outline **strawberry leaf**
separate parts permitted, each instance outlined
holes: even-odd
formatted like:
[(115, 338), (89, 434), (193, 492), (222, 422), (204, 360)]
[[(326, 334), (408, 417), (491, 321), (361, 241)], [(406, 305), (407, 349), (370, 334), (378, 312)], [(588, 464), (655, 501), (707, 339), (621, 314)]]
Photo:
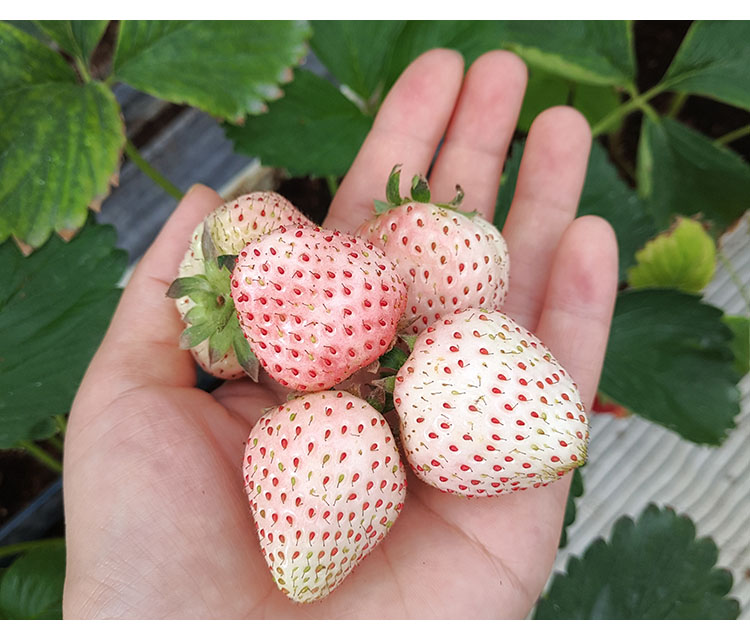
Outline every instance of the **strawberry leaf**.
[(390, 40), (390, 50), (385, 72), (386, 81), (383, 96), (397, 79), (406, 67), (422, 53), (435, 48), (445, 48), (459, 51), (463, 57), (467, 68), (481, 55), (489, 51), (500, 48), (508, 21), (490, 20), (408, 20), (397, 37)]
[(196, 294), (209, 293), (213, 293), (208, 280), (203, 274), (198, 275), (178, 278), (172, 282), (166, 293), (168, 297), (175, 299), (183, 297), (188, 297), (193, 298)]
[(382, 355), (379, 360), (381, 368), (397, 371), (401, 368), (408, 358), (409, 354), (397, 347), (394, 348)]
[(727, 597), (733, 582), (730, 571), (715, 567), (718, 557), (717, 547), (710, 538), (696, 539), (696, 528), (690, 518), (677, 516), (671, 508), (659, 508), (652, 503), (641, 514), (637, 521), (624, 517), (615, 522), (609, 543), (599, 538), (587, 548), (582, 558), (570, 557), (564, 574), (556, 573), (549, 589), (539, 602), (534, 614), (534, 619), (735, 619), (739, 614), (739, 602)]
[(235, 354), (240, 365), (243, 369), (254, 382), (258, 382), (259, 370), (259, 361), (251, 349), (247, 340), (244, 336), (238, 322), (233, 332), (232, 344)]
[(633, 87), (635, 77), (635, 58), (632, 39), (632, 23), (625, 21), (591, 20), (570, 20), (566, 21), (507, 21), (504, 25), (505, 32), (503, 36), (504, 45), (519, 54), (528, 64), (565, 78), (594, 85), (613, 85)]
[[(578, 84), (573, 87), (573, 95), (572, 106), (583, 114), (592, 127), (606, 117), (621, 104), (621, 100), (615, 87), (609, 86), (599, 86), (583, 84)], [(609, 133), (619, 130), (623, 123), (624, 118), (620, 117), (613, 120), (601, 133)]]
[(531, 67), (528, 71), (528, 80), (521, 111), (518, 120), (517, 127), (521, 132), (527, 133), (534, 119), (543, 111), (551, 106), (568, 104), (569, 97), (571, 92), (571, 81), (536, 67)]
[(28, 552), (16, 560), (2, 575), (0, 582), (0, 619), (62, 619), (62, 599), (65, 574), (65, 550), (64, 541), (57, 543), (45, 543), (45, 546)]
[(126, 267), (126, 253), (115, 248), (115, 233), (113, 227), (89, 223), (68, 244), (56, 236), (28, 257), (24, 257), (11, 240), (0, 245), (0, 339), (0, 447), (9, 447), (28, 437), (35, 424), (49, 416), (68, 412), (79, 383), (105, 332), (120, 295), (117, 284)]
[(225, 130), (238, 151), (259, 158), (264, 165), (284, 168), (293, 176), (318, 175), (344, 175), (352, 163), (373, 122), (372, 116), (365, 115), (334, 86), (326, 80), (304, 70), (297, 70), (293, 82), (286, 86), (284, 97), (269, 105), (268, 113), (248, 119), (243, 126), (225, 125)]
[(392, 169), (389, 175), (386, 186), (386, 201), (393, 206), (399, 206), (403, 201), (400, 194), (400, 190), (401, 164), (397, 164)]
[(734, 356), (731, 346), (732, 332), (722, 320), (722, 312), (694, 295), (668, 289), (625, 290), (618, 296), (600, 384), (601, 391), (617, 403), (647, 419), (660, 424), (697, 443), (719, 445), (735, 425), (734, 420), (739, 412), (738, 374), (734, 367)]
[(210, 364), (215, 364), (232, 348), (234, 332), (231, 325), (226, 324), (210, 335), (209, 340), (209, 360)]
[(725, 102), (744, 109), (750, 109), (750, 22), (741, 20), (727, 21), (716, 21), (708, 20), (693, 22), (663, 80), (670, 90), (697, 94)]
[(712, 280), (716, 266), (716, 246), (713, 239), (698, 221), (680, 217), (672, 228), (649, 241), (636, 255), (636, 265), (628, 271), (628, 281), (632, 288), (673, 288), (688, 292), (698, 293)]
[(230, 273), (232, 272), (236, 264), (237, 259), (237, 255), (228, 255), (218, 255), (217, 261), (219, 268), (227, 271)]
[(392, 53), (395, 42), (404, 25), (404, 21), (388, 20), (349, 21), (345, 20), (312, 21), (313, 35), (310, 45), (319, 59), (340, 84), (347, 86), (361, 98), (366, 101), (383, 90), (382, 84), (385, 65)]
[(35, 20), (35, 25), (49, 37), (56, 42), (63, 51), (87, 64), (91, 55), (104, 34), (109, 21), (105, 20)]
[(403, 334), (399, 336), (408, 346), (410, 351), (413, 351), (416, 341), (418, 336), (411, 334)]
[(139, 21), (127, 20), (121, 22), (114, 62), (114, 74), (116, 78), (144, 92), (175, 103), (185, 103), (231, 121), (240, 121), (248, 113), (255, 114), (264, 111), (266, 101), (277, 99), (282, 94), (279, 85), (288, 79), (290, 68), (298, 63), (304, 54), (310, 27), (303, 22), (291, 21), (200, 21)]
[(41, 246), (53, 231), (78, 228), (85, 223), (89, 204), (106, 196), (119, 162), (120, 152), (125, 143), (124, 130), (119, 107), (112, 92), (101, 82), (79, 84), (75, 73), (59, 54), (46, 47), (33, 37), (8, 24), (0, 22), (0, 144), (0, 242), (12, 235), (35, 247)]
[(563, 527), (559, 544), (559, 548), (563, 548), (567, 545), (568, 537), (567, 529), (575, 520), (577, 512), (576, 499), (582, 496), (584, 491), (583, 478), (580, 467), (575, 469), (572, 475), (572, 480), (570, 490), (568, 495), (564, 517)]
[(668, 228), (676, 215), (689, 216), (700, 214), (712, 227), (712, 232), (717, 235), (731, 225), (747, 210), (750, 203), (750, 165), (736, 152), (715, 145), (713, 140), (674, 119), (664, 118), (657, 122), (644, 118), (638, 152), (637, 167), (639, 192), (659, 230)]
[(734, 363), (736, 371), (742, 376), (746, 375), (750, 370), (750, 318), (743, 316), (731, 316), (725, 315), (723, 318), (724, 323), (731, 328), (733, 333), (732, 346), (732, 350), (735, 356)]
[(426, 203), (430, 202), (430, 189), (427, 181), (422, 175), (415, 175), (412, 180), (411, 189), (411, 198), (416, 202)]
[[(200, 322), (195, 322), (195, 316), (188, 318), (186, 315), (186, 321), (193, 322), (181, 333), (179, 344), (181, 349), (190, 349), (196, 347), (204, 341), (212, 337), (219, 329), (214, 321), (207, 320)], [(191, 311), (199, 308), (194, 307)]]

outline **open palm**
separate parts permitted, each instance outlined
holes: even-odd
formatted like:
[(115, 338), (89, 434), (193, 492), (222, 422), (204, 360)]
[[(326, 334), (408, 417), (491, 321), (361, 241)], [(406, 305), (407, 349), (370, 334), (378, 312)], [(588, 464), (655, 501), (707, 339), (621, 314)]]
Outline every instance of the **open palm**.
[[(385, 618), (472, 618), (523, 617), (529, 612), (545, 583), (556, 554), (570, 476), (546, 487), (493, 498), (470, 500), (438, 492), (410, 475), (404, 510), (388, 536), (329, 597), (315, 604), (296, 605), (277, 590), (261, 553), (243, 487), (241, 464), (246, 436), (263, 411), (287, 398), (266, 376), (259, 385), (246, 380), (227, 383), (211, 394), (195, 388), (194, 365), (190, 354), (177, 348), (182, 323), (172, 301), (164, 297), (196, 224), (222, 201), (212, 189), (197, 186), (184, 198), (133, 275), (106, 336), (85, 377), (74, 404), (66, 443), (64, 481), (68, 552), (63, 614), (67, 617), (190, 618)], [(557, 106), (539, 116), (530, 131), (511, 209), (504, 231), (511, 259), (510, 293), (504, 311), (541, 337), (578, 383), (585, 403), (590, 406), (600, 373), (616, 289), (617, 255), (613, 232), (601, 218), (574, 218), (589, 152), (590, 134), (584, 119), (572, 109)], [(369, 135), (333, 201), (326, 225), (350, 232), (370, 214), (373, 198), (382, 198), (390, 168), (401, 162), (405, 176), (427, 172), (442, 141), (429, 177), (435, 200), (450, 201), (457, 183), (466, 191), (465, 207), (492, 214), (505, 156), (523, 98), (527, 72), (519, 59), (506, 52), (491, 52), (476, 60), (464, 78), (463, 60), (455, 51), (433, 50), (420, 57), (407, 69), (386, 98)]]

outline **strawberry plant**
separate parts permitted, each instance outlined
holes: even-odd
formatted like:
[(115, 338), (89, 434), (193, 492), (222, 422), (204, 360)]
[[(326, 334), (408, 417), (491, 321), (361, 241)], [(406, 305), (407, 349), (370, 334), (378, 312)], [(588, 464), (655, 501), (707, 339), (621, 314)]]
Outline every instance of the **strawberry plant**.
[[(363, 240), (319, 230), (286, 201), (277, 201), (268, 220), (252, 202), (229, 203), (197, 228), (171, 293), (187, 326), (182, 341), (205, 369), (222, 378), (297, 370), (296, 383), (277, 375), (282, 384), (308, 391), (324, 388), (375, 362), (387, 376), (368, 398), (383, 414), (394, 408), (402, 415), (401, 441), (412, 468), (463, 493), (544, 482), (544, 474), (576, 467), (570, 451), (585, 449), (585, 420), (572, 388), (558, 399), (580, 427), (559, 427), (567, 435), (538, 470), (506, 459), (516, 454), (497, 446), (498, 466), (509, 466), (507, 484), (456, 481), (455, 470), (433, 465), (432, 449), (409, 441), (414, 429), (408, 409), (430, 358), (448, 356), (458, 369), (466, 345), (479, 354), (489, 346), (454, 337), (455, 323), (434, 326), (445, 335), (433, 345), (395, 340), (396, 324), (417, 334), (439, 317), (468, 306), (500, 303), (506, 294), (509, 264), (500, 232), (510, 209), (527, 133), (535, 116), (551, 105), (570, 104), (586, 115), (595, 136), (578, 214), (603, 216), (616, 231), (621, 285), (600, 385), (600, 407), (637, 414), (699, 445), (718, 446), (734, 431), (740, 411), (738, 382), (748, 371), (750, 299), (744, 315), (728, 316), (701, 295), (722, 258), (721, 239), (750, 207), (750, 124), (750, 28), (748, 22), (698, 21), (687, 27), (656, 78), (648, 76), (631, 22), (376, 21), (372, 22), (36, 21), (0, 23), (0, 271), (9, 275), (0, 286), (0, 448), (22, 448), (58, 471), (66, 416), (79, 383), (116, 306), (126, 259), (111, 228), (97, 224), (94, 214), (115, 185), (123, 154), (176, 199), (181, 191), (147, 163), (126, 135), (112, 87), (121, 82), (160, 98), (200, 109), (219, 119), (236, 149), (295, 176), (325, 177), (332, 192), (348, 170), (387, 93), (408, 63), (434, 46), (458, 49), (468, 65), (484, 52), (501, 47), (519, 54), (529, 67), (528, 89), (498, 193), (493, 225), (460, 212), (460, 196), (440, 208), (432, 206), (425, 182), (416, 179), (408, 200), (391, 187), (381, 213), (357, 232), (372, 245), (365, 267), (346, 252)], [(609, 543), (599, 541), (555, 579), (536, 610), (536, 617), (737, 617), (736, 602), (727, 598), (732, 577), (717, 570), (714, 543), (696, 540), (691, 523), (653, 506), (635, 521), (620, 520)], [(351, 287), (353, 301), (368, 300), (366, 285), (388, 289), (387, 314), (376, 308), (366, 330), (340, 340), (340, 353), (358, 352), (356, 363), (307, 344), (323, 344), (315, 331), (304, 333), (304, 347), (270, 338), (279, 327), (266, 305), (287, 304), (297, 282), (290, 272), (282, 295), (259, 302), (264, 285), (245, 244), (266, 257), (295, 236), (295, 248), (330, 262), (334, 280), (359, 268), (380, 273)], [(13, 546), (5, 556), (26, 553), (0, 576), (0, 616), (9, 617), (59, 616), (60, 547)], [(303, 559), (280, 559), (278, 542), (262, 532), (261, 545), (270, 569), (292, 572), (277, 582), (302, 601), (328, 593), (372, 548), (358, 539), (344, 568), (340, 558), (312, 582), (297, 582)], [(256, 460), (278, 450), (275, 464), (320, 466), (325, 455), (318, 448), (303, 462), (283, 452), (286, 431), (315, 421), (315, 406), (298, 408), (290, 401), (278, 410), (297, 417), (257, 442), (249, 441), (244, 476), (252, 491), (271, 492)], [(399, 513), (403, 488), (399, 479), (385, 504), (366, 503), (378, 524), (373, 537), (383, 536)], [(508, 349), (550, 365), (540, 384), (566, 373), (549, 361), (530, 335)], [(448, 267), (434, 248), (445, 224), (467, 249)], [(451, 267), (466, 299), (433, 296), (433, 282)], [(460, 468), (467, 455), (485, 457), (473, 444), (458, 453), (436, 432), (435, 445)], [(700, 123), (695, 106), (710, 104), (738, 125)], [(322, 270), (304, 286), (309, 306), (327, 295)], [(578, 469), (564, 524), (570, 525), (584, 486)], [(308, 48), (325, 68), (325, 75), (298, 68)], [(378, 416), (368, 437), (396, 451)], [(346, 333), (346, 319), (317, 320), (321, 332)], [(260, 532), (270, 515), (251, 497), (251, 508)], [(470, 404), (462, 415), (481, 414), (492, 430), (492, 411)], [(335, 454), (350, 452), (343, 433), (329, 442)], [(321, 539), (342, 529), (322, 529), (308, 552), (321, 552)], [(518, 420), (548, 422), (534, 405)], [(396, 271), (378, 267), (381, 250), (392, 257)], [(382, 477), (350, 479), (356, 489)], [(482, 357), (471, 356), (467, 371), (483, 366)], [(236, 260), (242, 286), (230, 281)], [(358, 415), (381, 414), (358, 403)], [(519, 395), (519, 380), (501, 381)], [(296, 315), (292, 307), (282, 309), (283, 322)], [(342, 414), (354, 411), (340, 396)], [(302, 353), (316, 365), (301, 367)], [(305, 517), (303, 504), (290, 518)]]

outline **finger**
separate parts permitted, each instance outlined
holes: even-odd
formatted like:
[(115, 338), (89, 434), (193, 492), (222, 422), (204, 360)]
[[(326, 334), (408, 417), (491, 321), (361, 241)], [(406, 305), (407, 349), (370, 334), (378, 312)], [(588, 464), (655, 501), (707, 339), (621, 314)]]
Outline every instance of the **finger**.
[(234, 414), (237, 418), (250, 427), (256, 424), (263, 414), (270, 409), (285, 402), (289, 396), (289, 388), (278, 383), (269, 376), (265, 371), (261, 370), (258, 384), (247, 378), (229, 381), (223, 384), (212, 392), (213, 397)]
[(150, 382), (180, 386), (194, 385), (195, 366), (191, 354), (178, 348), (178, 340), (184, 326), (173, 300), (166, 297), (166, 292), (171, 282), (177, 277), (178, 267), (188, 247), (195, 227), (214, 209), (223, 203), (222, 198), (210, 188), (197, 184), (186, 194), (138, 265), (125, 289), (106, 336), (92, 364), (96, 371), (106, 372), (107, 377), (127, 378), (132, 385)]
[(468, 211), (479, 210), (488, 219), (492, 218), (504, 161), (513, 135), (523, 99), (527, 78), (526, 67), (519, 57), (507, 51), (492, 51), (477, 59), (467, 73), (456, 108), (448, 128), (444, 142), (430, 176), (433, 199), (438, 202), (448, 202), (454, 197), (456, 184), (460, 184), (466, 195), (461, 208)]
[(402, 164), (402, 175), (410, 177), (416, 173), (426, 174), (453, 110), (463, 76), (463, 60), (460, 54), (451, 50), (437, 49), (428, 52), (417, 58), (403, 73), (385, 98), (372, 127), (355, 160), (336, 193), (325, 225), (345, 231), (352, 231), (372, 215), (374, 199), (384, 199), (387, 179), (394, 165)]
[(607, 222), (595, 216), (584, 216), (574, 221), (563, 236), (556, 254), (544, 303), (536, 333), (577, 383), (584, 405), (590, 408), (597, 388), (605, 353), (618, 284), (618, 255), (615, 234)]
[(510, 290), (503, 310), (522, 325), (533, 331), (541, 311), (552, 261), (560, 238), (575, 216), (585, 176), (591, 141), (589, 125), (581, 114), (569, 107), (554, 107), (542, 113), (532, 124), (525, 147), (513, 201), (503, 232), (509, 250), (511, 267)]

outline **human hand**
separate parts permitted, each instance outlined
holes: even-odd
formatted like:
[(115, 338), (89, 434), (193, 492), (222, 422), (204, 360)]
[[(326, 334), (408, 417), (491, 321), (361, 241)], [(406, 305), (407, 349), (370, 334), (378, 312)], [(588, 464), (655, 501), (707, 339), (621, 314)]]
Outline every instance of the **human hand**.
[[(197, 186), (184, 198), (132, 276), (106, 336), (92, 362), (76, 397), (66, 438), (64, 481), (68, 558), (63, 608), (65, 617), (190, 618), (482, 618), (526, 617), (546, 582), (556, 554), (571, 475), (544, 487), (493, 498), (469, 500), (437, 491), (410, 475), (405, 509), (386, 538), (328, 598), (314, 604), (296, 605), (277, 590), (260, 550), (243, 486), (241, 466), (246, 435), (266, 408), (284, 402), (287, 394), (265, 375), (257, 385), (248, 380), (227, 382), (211, 394), (195, 388), (194, 360), (177, 346), (183, 323), (166, 293), (196, 224), (222, 201), (213, 190)], [(589, 156), (590, 134), (583, 116), (565, 106), (540, 114), (529, 133), (512, 207), (503, 231), (511, 259), (510, 291), (503, 310), (545, 342), (578, 384), (586, 407), (591, 407), (603, 360), (617, 285), (617, 251), (613, 231), (601, 218), (574, 218)], [(455, 51), (434, 50), (421, 56), (406, 70), (387, 97), (371, 131), (332, 203), (326, 225), (350, 232), (371, 214), (372, 199), (382, 196), (391, 167), (401, 162), (404, 174), (426, 173), (442, 138), (443, 143), (429, 178), (436, 201), (451, 200), (456, 182), (466, 191), (465, 208), (492, 214), (505, 155), (514, 130), (526, 83), (524, 63), (508, 52), (491, 52), (478, 59), (463, 78), (463, 61)]]

